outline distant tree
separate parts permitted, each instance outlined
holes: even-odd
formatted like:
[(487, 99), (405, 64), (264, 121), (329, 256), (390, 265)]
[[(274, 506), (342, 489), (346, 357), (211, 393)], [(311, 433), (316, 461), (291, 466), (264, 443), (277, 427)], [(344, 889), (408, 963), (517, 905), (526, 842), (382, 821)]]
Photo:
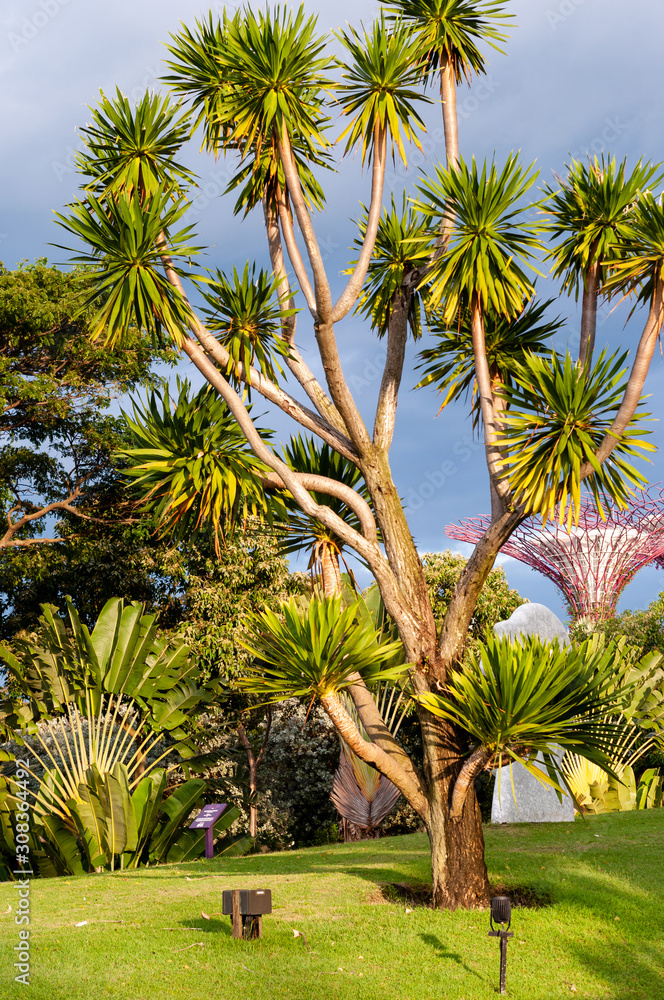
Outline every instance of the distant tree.
[(11, 271), (0, 264), (0, 502), (5, 530), (0, 530), (0, 549), (21, 548), (59, 542), (63, 536), (55, 522), (57, 517), (84, 520), (99, 515), (101, 496), (110, 492), (114, 503), (119, 499), (113, 488), (116, 476), (109, 459), (121, 441), (122, 425), (107, 412), (112, 399), (140, 385), (156, 384), (159, 378), (151, 371), (154, 362), (174, 359), (173, 349), (156, 347), (135, 327), (129, 331), (127, 344), (114, 348), (90, 340), (92, 310), (83, 307), (90, 290), (90, 276), (80, 268), (64, 272), (42, 258)]
[[(479, 596), (469, 627), (469, 640), (474, 641), (482, 641), (491, 634), (496, 623), (508, 619), (517, 608), (526, 602), (515, 589), (510, 588), (503, 568), (499, 566), (491, 571)], [(439, 553), (425, 553), (422, 558), (425, 576), (436, 621), (442, 624), (459, 579), (468, 561), (462, 556), (447, 550)]]

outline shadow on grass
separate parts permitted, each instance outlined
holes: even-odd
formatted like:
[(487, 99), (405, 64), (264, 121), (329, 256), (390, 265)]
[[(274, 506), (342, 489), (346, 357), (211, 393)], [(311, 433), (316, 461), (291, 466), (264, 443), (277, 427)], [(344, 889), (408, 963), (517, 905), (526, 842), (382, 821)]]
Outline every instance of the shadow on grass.
[(210, 918), (211, 919), (199, 918), (186, 918), (179, 921), (180, 925), (184, 928), (196, 929), (198, 931), (204, 933), (220, 934), (230, 938), (232, 935), (232, 930), (229, 918), (224, 919)]
[(472, 969), (464, 962), (459, 954), (451, 951), (439, 938), (431, 934), (420, 934), (419, 936), (422, 941), (436, 950), (438, 959), (453, 961), (464, 969), (468, 973), (483, 981), (484, 979), (477, 971)]

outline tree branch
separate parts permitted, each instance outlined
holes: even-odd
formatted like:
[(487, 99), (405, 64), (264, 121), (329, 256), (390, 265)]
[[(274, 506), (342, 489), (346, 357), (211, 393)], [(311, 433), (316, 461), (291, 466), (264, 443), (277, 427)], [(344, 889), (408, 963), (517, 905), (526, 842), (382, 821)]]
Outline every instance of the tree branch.
[(294, 208), (306, 247), (314, 279), (315, 299), (316, 314), (325, 321), (330, 321), (332, 308), (331, 293), (321, 254), (301, 186), (287, 130), (284, 126), (283, 134), (277, 137), (278, 150), (290, 198)]
[[(471, 619), (481, 590), (494, 564), (499, 550), (527, 515), (520, 511), (507, 511), (494, 520), (477, 544), (462, 571), (449, 604), (442, 629), (439, 645), (440, 658), (443, 663), (451, 663), (458, 662), (462, 653)], [(446, 677), (437, 675), (433, 678), (440, 684), (445, 682)]]
[(373, 442), (375, 446), (387, 452), (391, 446), (394, 431), (399, 390), (402, 376), (408, 332), (408, 317), (412, 292), (404, 293), (403, 287), (395, 292), (388, 326), (388, 334), (387, 355), (379, 394), (374, 425)]
[[(284, 320), (284, 338), (289, 345), (290, 350), (286, 362), (290, 370), (324, 419), (346, 437), (347, 431), (340, 414), (314, 375), (306, 364), (294, 342), (296, 315)], [(294, 302), (284, 262), (279, 223), (268, 205), (264, 202), (264, 213), (271, 263), (282, 294), (289, 294), (288, 305), (289, 309), (294, 308)]]
[(333, 325), (331, 296), (329, 284), (311, 220), (302, 191), (287, 131), (284, 129), (283, 135), (277, 138), (279, 155), (283, 166), (288, 192), (295, 210), (307, 251), (314, 278), (317, 319), (315, 326), (316, 337), (326, 377), (328, 389), (333, 401), (341, 415), (353, 445), (359, 455), (369, 453), (371, 446), (369, 435), (345, 380), (337, 348)]
[[(265, 377), (253, 367), (247, 371), (241, 363), (234, 364), (238, 377), (302, 426), (311, 431), (352, 462), (357, 462), (358, 454), (351, 441), (341, 432), (331, 425), (318, 414), (310, 410)], [(179, 276), (173, 267), (164, 239), (163, 243), (162, 262), (168, 281), (178, 292), (189, 309), (190, 315), (190, 329), (206, 352), (225, 370), (229, 364), (230, 356), (220, 343), (209, 332), (193, 311)]]
[(584, 290), (582, 306), (582, 317), (579, 356), (579, 362), (582, 366), (591, 361), (593, 354), (595, 341), (597, 317), (597, 308), (599, 289), (600, 265), (598, 260), (591, 265), (584, 279)]
[[(253, 423), (240, 397), (206, 356), (193, 339), (187, 337), (182, 348), (206, 379), (219, 393), (226, 402), (253, 451), (276, 475), (268, 478), (274, 487), (287, 489), (307, 515), (320, 521), (334, 531), (372, 566), (383, 563), (389, 570), (389, 565), (380, 551), (377, 539), (377, 530), (371, 509), (364, 499), (348, 486), (325, 477), (294, 472), (265, 444)], [(317, 504), (307, 491), (305, 483), (309, 483), (311, 488), (339, 498), (348, 503), (357, 515), (366, 535), (361, 534), (352, 528), (328, 507)]]
[(454, 785), (450, 814), (452, 821), (461, 819), (465, 802), (471, 785), (475, 779), (484, 769), (491, 757), (491, 753), (481, 746), (476, 748), (464, 763)]
[(320, 698), (322, 705), (344, 741), (362, 760), (373, 765), (398, 788), (425, 823), (429, 820), (429, 805), (427, 797), (423, 792), (419, 781), (414, 779), (394, 758), (374, 743), (365, 741), (336, 693), (331, 693)]
[(91, 472), (80, 481), (65, 500), (53, 502), (29, 514), (24, 515), (16, 521), (11, 521), (11, 513), (21, 509), (21, 505), (15, 505), (7, 515), (8, 528), (5, 533), (0, 539), (0, 550), (11, 547), (25, 547), (36, 544), (51, 544), (65, 539), (27, 539), (23, 540), (14, 538), (15, 534), (28, 524), (45, 517), (49, 514), (59, 510), (66, 510), (81, 517), (76, 508), (70, 506), (80, 495), (82, 486), (93, 473)]
[(501, 450), (497, 443), (497, 416), (491, 376), (487, 359), (483, 311), (476, 293), (471, 302), (471, 326), (476, 375), (483, 425), (486, 459), (492, 490), (492, 516), (497, 517), (504, 512), (511, 498), (510, 488), (506, 479), (501, 477)]
[(422, 795), (426, 797), (425, 785), (422, 777), (408, 755), (398, 742), (385, 723), (373, 697), (359, 673), (354, 676), (354, 683), (350, 686), (349, 691), (354, 703), (363, 726), (373, 743), (394, 759), (403, 769), (419, 786)]
[(382, 210), (382, 200), (386, 166), (387, 144), (386, 130), (377, 124), (374, 131), (374, 151), (372, 175), (372, 189), (365, 236), (356, 266), (332, 311), (332, 322), (338, 322), (345, 317), (355, 303), (362, 289), (373, 253)]
[(318, 319), (315, 296), (296, 240), (291, 213), (281, 192), (278, 203), (279, 219), (290, 261), (314, 321)]
[[(664, 282), (659, 275), (655, 279), (655, 286), (648, 318), (639, 344), (622, 403), (613, 422), (596, 453), (597, 461), (601, 464), (610, 456), (633, 418), (640, 400), (656, 344), (664, 323)], [(594, 471), (590, 463), (585, 463), (580, 470), (581, 479), (588, 478)]]

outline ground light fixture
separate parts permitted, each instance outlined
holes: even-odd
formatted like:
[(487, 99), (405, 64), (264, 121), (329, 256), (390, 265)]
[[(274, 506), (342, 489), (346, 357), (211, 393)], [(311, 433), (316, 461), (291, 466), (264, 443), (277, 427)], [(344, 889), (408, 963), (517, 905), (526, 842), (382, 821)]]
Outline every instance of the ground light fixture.
[(232, 937), (248, 940), (262, 937), (262, 916), (272, 913), (271, 889), (255, 890), (223, 890), (222, 905), (222, 914), (232, 917)]
[[(504, 994), (506, 990), (507, 940), (515, 935), (508, 930), (511, 924), (511, 900), (505, 896), (497, 896), (491, 899), (490, 931), (489, 936), (500, 937), (500, 984), (499, 993)], [(499, 929), (496, 925), (500, 925)]]

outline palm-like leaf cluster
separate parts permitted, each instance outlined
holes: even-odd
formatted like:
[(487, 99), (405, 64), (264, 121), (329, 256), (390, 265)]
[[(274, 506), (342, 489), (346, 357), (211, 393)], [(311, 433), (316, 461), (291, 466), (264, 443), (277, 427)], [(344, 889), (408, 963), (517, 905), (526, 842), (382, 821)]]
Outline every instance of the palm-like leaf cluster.
[(591, 266), (598, 263), (604, 270), (602, 277), (606, 277), (607, 270), (622, 258), (631, 239), (633, 221), (639, 217), (638, 206), (648, 187), (659, 183), (662, 177), (656, 177), (658, 168), (640, 161), (628, 176), (626, 160), (618, 164), (614, 161), (596, 157), (587, 164), (573, 160), (557, 191), (545, 185), (547, 223), (545, 229), (556, 242), (548, 255), (554, 262), (554, 274), (562, 283), (562, 287), (577, 298)]
[(284, 372), (277, 358), (288, 356), (289, 349), (281, 334), (283, 322), (297, 311), (284, 305), (289, 293), (279, 296), (278, 281), (261, 268), (258, 272), (247, 263), (240, 278), (234, 266), (231, 279), (218, 269), (210, 278), (203, 293), (205, 299), (212, 309), (203, 310), (208, 319), (207, 326), (229, 353), (226, 375), (236, 386), (240, 386), (239, 371), (241, 365), (251, 384), (250, 366), (255, 366), (270, 380), (277, 382), (277, 372), (283, 376)]
[[(551, 352), (549, 341), (564, 325), (561, 319), (546, 320), (545, 313), (555, 300), (548, 300), (541, 303), (531, 302), (517, 318), (510, 320), (489, 310), (485, 317), (485, 339), (487, 360), (492, 381), (501, 385), (511, 386), (527, 355), (542, 356)], [(472, 394), (474, 423), (480, 420), (480, 409), (476, 381), (475, 362), (469, 312), (464, 314), (460, 329), (451, 331), (441, 323), (437, 313), (433, 312), (429, 321), (436, 345), (422, 351), (419, 356), (425, 375), (415, 388), (434, 385), (443, 398), (440, 409), (465, 395)]]
[(145, 405), (135, 403), (133, 418), (125, 414), (125, 419), (136, 445), (120, 453), (130, 465), (122, 471), (134, 480), (135, 488), (141, 493), (143, 506), (154, 512), (164, 533), (172, 532), (179, 538), (206, 525), (213, 525), (217, 548), (224, 533), (249, 516), (263, 517), (268, 509), (261, 478), (267, 469), (253, 453), (237, 423), (224, 402), (211, 387), (206, 386), (192, 397), (189, 382), (179, 382), (179, 397), (173, 401), (167, 392), (161, 400), (153, 393)]
[(372, 152), (378, 137), (389, 139), (394, 157), (395, 146), (404, 164), (406, 160), (404, 138), (419, 145), (417, 130), (426, 128), (415, 107), (417, 103), (430, 101), (416, 88), (422, 71), (415, 53), (415, 46), (410, 29), (398, 21), (389, 27), (382, 12), (381, 17), (373, 23), (370, 30), (361, 33), (351, 27), (348, 32), (340, 32), (338, 36), (353, 59), (353, 63), (343, 63), (342, 83), (337, 86), (338, 102), (344, 114), (353, 119), (339, 138), (347, 137), (346, 152), (361, 143), (363, 163)]
[[(262, 202), (269, 206), (276, 214), (280, 197), (288, 204), (287, 190), (283, 165), (272, 146), (263, 145), (260, 150), (242, 162), (227, 187), (227, 192), (240, 189), (234, 209), (235, 214), (242, 212), (246, 214)], [(312, 166), (332, 169), (331, 154), (325, 149), (319, 149), (315, 152), (305, 148), (297, 136), (291, 139), (291, 149), (304, 199), (308, 207), (322, 210), (325, 204), (324, 190), (312, 170)]]
[(241, 149), (242, 160), (226, 190), (240, 189), (234, 212), (248, 212), (263, 200), (275, 207), (279, 193), (285, 191), (285, 176), (276, 149), (276, 140), (286, 128), (305, 199), (310, 206), (322, 208), (325, 195), (311, 168), (330, 166), (321, 95), (331, 84), (327, 74), (334, 61), (319, 57), (325, 41), (314, 34), (315, 18), (306, 20), (301, 7), (294, 17), (278, 9), (273, 13), (236, 12), (231, 19), (224, 12), (223, 21), (196, 22), (195, 31), (184, 27), (167, 48), (173, 58), (166, 63), (172, 72), (163, 79), (181, 96), (190, 102), (196, 114), (195, 127), (204, 126), (204, 147), (216, 155), (228, 149)]
[(316, 34), (316, 17), (306, 18), (303, 6), (294, 13), (278, 7), (272, 12), (256, 13), (248, 9), (243, 16), (226, 21), (224, 47), (217, 57), (222, 72), (231, 85), (219, 95), (216, 112), (220, 121), (229, 128), (229, 141), (243, 156), (260, 154), (263, 144), (270, 145), (285, 135), (297, 138), (304, 148), (316, 154), (319, 148), (327, 145), (324, 132), (327, 122), (322, 103), (323, 94), (332, 87), (329, 72), (334, 62), (323, 54), (325, 38)]
[[(195, 31), (184, 25), (179, 33), (171, 36), (172, 44), (165, 45), (172, 58), (165, 62), (171, 72), (162, 78), (172, 91), (191, 104), (194, 115), (192, 131), (204, 125), (204, 148), (215, 155), (221, 150), (229, 128), (220, 112), (220, 102), (231, 86), (221, 58), (225, 52), (228, 18), (224, 10), (223, 20), (215, 20), (210, 10), (207, 20), (195, 21)], [(234, 19), (240, 18), (240, 12), (236, 12)]]
[(57, 213), (58, 224), (90, 248), (88, 252), (76, 253), (72, 261), (93, 268), (89, 279), (92, 291), (82, 308), (97, 304), (97, 311), (91, 321), (91, 337), (95, 339), (103, 336), (105, 344), (116, 345), (131, 326), (143, 330), (154, 343), (162, 345), (165, 336), (180, 345), (192, 319), (192, 311), (188, 303), (170, 284), (162, 269), (163, 254), (168, 255), (172, 270), (181, 276), (192, 276), (182, 264), (198, 253), (200, 248), (191, 244), (192, 226), (173, 231), (188, 207), (186, 203), (173, 204), (170, 191), (161, 187), (152, 195), (142, 201), (123, 191), (116, 197), (102, 201), (89, 194), (86, 200), (75, 203), (68, 217)]
[(467, 732), (473, 744), (486, 750), (486, 767), (495, 767), (507, 762), (519, 761), (536, 777), (546, 782), (547, 778), (533, 761), (537, 754), (542, 753), (551, 769), (556, 745), (580, 755), (612, 774), (611, 758), (614, 747), (621, 739), (622, 727), (606, 718), (619, 713), (630, 689), (617, 689), (615, 683), (616, 663), (621, 655), (614, 645), (599, 647), (591, 639), (575, 647), (561, 648), (532, 637), (515, 642), (510, 639), (489, 636), (479, 651), (472, 651), (464, 668), (450, 676), (445, 694), (431, 693), (414, 697), (433, 714), (452, 722)]
[(407, 669), (403, 664), (403, 648), (400, 642), (380, 642), (380, 636), (367, 616), (358, 617), (356, 605), (352, 604), (344, 608), (340, 597), (312, 599), (304, 612), (294, 599), (283, 605), (279, 614), (267, 609), (246, 619), (247, 632), (242, 644), (256, 660), (239, 686), (247, 692), (267, 696), (270, 701), (286, 700), (291, 697), (321, 697), (341, 691), (353, 683), (353, 676), (358, 672), (367, 683), (399, 679)]
[[(593, 366), (575, 364), (569, 354), (563, 359), (553, 353), (550, 359), (529, 354), (514, 370), (511, 385), (504, 386), (502, 393), (510, 405), (501, 418), (503, 427), (501, 436), (510, 454), (504, 461), (505, 473), (519, 502), (528, 512), (540, 512), (545, 519), (553, 515), (556, 503), (560, 503), (560, 519), (568, 518), (568, 525), (580, 509), (580, 469), (587, 461), (594, 471), (586, 482), (601, 510), (604, 503), (624, 503), (629, 493), (629, 485), (644, 485), (644, 478), (627, 460), (628, 456), (643, 457), (643, 452), (655, 449), (640, 438), (643, 429), (629, 426), (609, 457), (601, 466), (594, 455), (619, 410), (625, 389), (623, 365), (627, 356), (608, 356), (605, 350)], [(637, 412), (633, 423), (643, 418), (643, 412)]]
[[(401, 293), (403, 280), (415, 270), (427, 267), (430, 251), (426, 241), (427, 225), (421, 214), (415, 212), (404, 192), (400, 209), (391, 195), (391, 208), (385, 208), (379, 223), (373, 256), (368, 268), (366, 281), (356, 311), (368, 319), (375, 333), (381, 338), (387, 333), (395, 296)], [(414, 339), (419, 339), (422, 333), (421, 314), (423, 305), (426, 309), (426, 286), (423, 286), (410, 297), (408, 320)], [(358, 223), (359, 237), (354, 240), (354, 246), (360, 251), (366, 233), (367, 209)], [(351, 261), (347, 273), (352, 273), (357, 261)]]
[(102, 93), (100, 102), (92, 111), (92, 123), (81, 130), (85, 149), (77, 154), (76, 163), (82, 174), (92, 179), (84, 188), (101, 199), (124, 192), (131, 197), (136, 193), (139, 197), (154, 196), (161, 188), (179, 196), (195, 181), (195, 174), (174, 158), (190, 135), (189, 112), (183, 112), (180, 104), (173, 104), (168, 97), (148, 92), (135, 106), (118, 90), (113, 101)]
[(607, 282), (608, 292), (618, 291), (628, 294), (635, 293), (638, 303), (649, 304), (655, 297), (655, 290), (664, 288), (664, 195), (657, 198), (651, 192), (645, 192), (632, 212), (628, 234), (628, 255), (614, 263), (611, 275)]
[(457, 84), (464, 78), (469, 81), (473, 73), (479, 75), (486, 72), (486, 60), (479, 47), (480, 43), (485, 41), (491, 46), (501, 51), (498, 47), (508, 37), (500, 30), (502, 23), (513, 17), (505, 13), (506, 3), (493, 0), (386, 0), (385, 4), (390, 17), (403, 19), (404, 24), (415, 34), (418, 57), (424, 64), (427, 73), (435, 72), (444, 60), (448, 60), (452, 66)]
[(436, 232), (451, 216), (456, 219), (450, 242), (434, 259), (425, 280), (430, 283), (432, 304), (440, 308), (443, 322), (451, 326), (474, 300), (483, 311), (491, 307), (496, 314), (510, 318), (518, 316), (535, 293), (532, 281), (522, 268), (522, 264), (534, 269), (531, 260), (542, 249), (537, 226), (526, 218), (528, 207), (519, 204), (538, 175), (534, 168), (522, 168), (516, 155), (511, 155), (501, 170), (493, 163), (480, 169), (474, 159), (469, 167), (463, 160), (451, 170), (437, 166), (435, 179), (427, 179), (418, 186), (421, 197), (417, 204)]

